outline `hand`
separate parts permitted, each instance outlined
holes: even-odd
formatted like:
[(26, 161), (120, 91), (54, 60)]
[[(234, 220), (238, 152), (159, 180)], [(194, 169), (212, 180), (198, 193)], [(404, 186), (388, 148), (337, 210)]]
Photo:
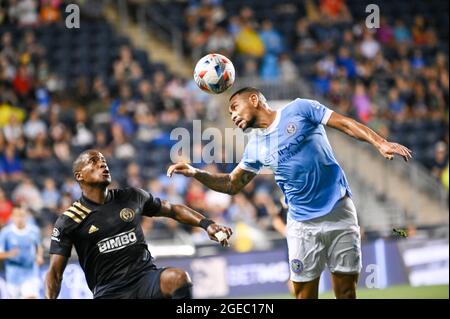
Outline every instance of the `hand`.
[(40, 265), (44, 264), (44, 258), (42, 256), (38, 255), (37, 257), (36, 255), (36, 262), (38, 266), (42, 266)]
[(183, 175), (187, 177), (193, 177), (196, 173), (196, 169), (190, 165), (186, 163), (178, 163), (170, 166), (167, 171), (167, 176), (171, 178), (174, 173), (176, 174), (180, 174)]
[(412, 156), (411, 153), (413, 152), (406, 147), (402, 145), (397, 143), (392, 143), (387, 141), (383, 141), (378, 148), (379, 152), (387, 159), (391, 160), (394, 158), (394, 154), (397, 154), (403, 157), (406, 162), (413, 157)]
[(229, 246), (228, 240), (231, 236), (233, 232), (232, 232), (231, 228), (224, 226), (223, 226), (216, 224), (212, 224), (208, 226), (207, 231), (208, 234), (211, 240), (218, 242), (219, 242), (218, 238), (215, 235), (220, 232), (226, 233), (227, 237), (220, 242), (221, 245), (225, 247), (225, 246)]
[(13, 248), (12, 250), (8, 251), (8, 258), (12, 258), (18, 255), (20, 251), (18, 248)]

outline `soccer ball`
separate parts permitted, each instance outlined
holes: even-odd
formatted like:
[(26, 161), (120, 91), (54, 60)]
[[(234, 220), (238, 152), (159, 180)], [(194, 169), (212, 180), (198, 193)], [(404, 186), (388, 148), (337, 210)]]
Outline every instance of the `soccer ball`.
[(197, 63), (194, 70), (194, 79), (199, 88), (208, 93), (213, 94), (221, 94), (233, 85), (235, 78), (235, 70), (231, 61), (226, 57), (222, 55), (212, 53), (214, 54), (209, 54), (201, 58)]

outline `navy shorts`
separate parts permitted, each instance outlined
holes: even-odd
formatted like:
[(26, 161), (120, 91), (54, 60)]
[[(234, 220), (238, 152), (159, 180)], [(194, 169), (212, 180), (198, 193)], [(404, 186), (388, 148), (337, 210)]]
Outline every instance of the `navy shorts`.
[(94, 296), (94, 299), (165, 299), (161, 291), (160, 286), (160, 278), (161, 274), (166, 268), (155, 268), (154, 269), (146, 270), (142, 275), (135, 279), (130, 281), (127, 285), (121, 288), (114, 291), (104, 293), (99, 296)]

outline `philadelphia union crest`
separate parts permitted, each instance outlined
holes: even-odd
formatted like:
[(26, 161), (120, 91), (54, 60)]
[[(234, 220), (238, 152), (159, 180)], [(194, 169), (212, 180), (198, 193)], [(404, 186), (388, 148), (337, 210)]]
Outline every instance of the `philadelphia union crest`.
[(123, 221), (127, 222), (131, 222), (134, 218), (135, 217), (135, 213), (132, 209), (128, 208), (125, 208), (120, 211), (120, 217)]

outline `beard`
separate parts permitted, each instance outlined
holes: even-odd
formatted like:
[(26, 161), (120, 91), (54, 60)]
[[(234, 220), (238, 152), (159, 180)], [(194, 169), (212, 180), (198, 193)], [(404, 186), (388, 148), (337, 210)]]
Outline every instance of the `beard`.
[(246, 125), (245, 126), (242, 130), (245, 132), (245, 131), (250, 130), (256, 128), (255, 126), (256, 124), (256, 116), (254, 116), (248, 121), (246, 121)]

